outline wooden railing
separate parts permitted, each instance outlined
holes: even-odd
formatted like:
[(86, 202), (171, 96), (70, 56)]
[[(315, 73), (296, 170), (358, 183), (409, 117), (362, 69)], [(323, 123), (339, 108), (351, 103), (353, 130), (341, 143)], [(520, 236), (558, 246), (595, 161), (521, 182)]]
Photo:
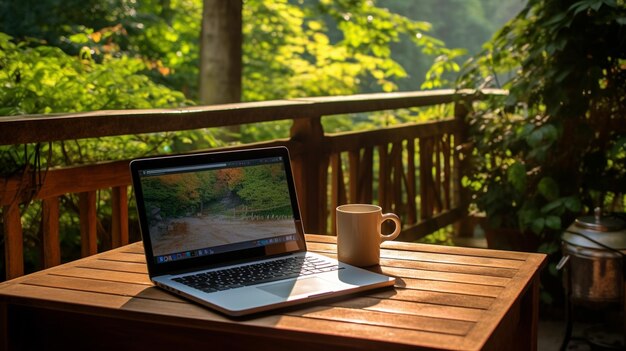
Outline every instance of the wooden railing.
[[(398, 213), (404, 219), (401, 240), (414, 240), (463, 218), (466, 207), (460, 184), (463, 165), (464, 121), (471, 92), (437, 91), (327, 97), (157, 110), (106, 111), (40, 116), (0, 117), (0, 146), (110, 136), (218, 127), (289, 119), (293, 121), (290, 138), (233, 147), (227, 149), (283, 145), (290, 149), (298, 194), (306, 231), (312, 233), (334, 233), (334, 208), (339, 204), (360, 202), (380, 204), (384, 210)], [(43, 267), (50, 267), (61, 263), (59, 239), (59, 196), (78, 193), (82, 256), (97, 254), (96, 191), (111, 189), (111, 246), (116, 247), (129, 243), (128, 207), (130, 179), (127, 160), (48, 170), (41, 182), (28, 174), (18, 177), (0, 180), (0, 199), (4, 234), (6, 278), (11, 279), (24, 274), (23, 239), (20, 204), (29, 201), (42, 201), (42, 237)], [(322, 116), (389, 110), (445, 104), (455, 103), (454, 115), (434, 122), (399, 125), (374, 130), (329, 134), (324, 132), (321, 121)]]

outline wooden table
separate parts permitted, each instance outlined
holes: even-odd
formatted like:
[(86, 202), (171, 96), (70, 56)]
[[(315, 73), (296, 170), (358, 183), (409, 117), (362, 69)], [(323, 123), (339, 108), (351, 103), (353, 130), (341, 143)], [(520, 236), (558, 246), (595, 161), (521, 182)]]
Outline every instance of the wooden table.
[[(384, 242), (380, 269), (384, 273), (398, 278), (395, 287), (268, 313), (245, 319), (233, 320), (154, 287), (148, 278), (141, 243), (136, 243), (12, 280), (0, 284), (0, 349), (147, 349), (192, 350), (202, 349), (219, 350), (327, 350), (350, 349), (370, 350), (439, 349), (472, 350), (487, 349), (536, 350), (539, 283), (538, 272), (545, 263), (545, 255), (537, 254), (394, 242)], [(335, 237), (307, 235), (309, 249), (332, 257), (336, 254)]]

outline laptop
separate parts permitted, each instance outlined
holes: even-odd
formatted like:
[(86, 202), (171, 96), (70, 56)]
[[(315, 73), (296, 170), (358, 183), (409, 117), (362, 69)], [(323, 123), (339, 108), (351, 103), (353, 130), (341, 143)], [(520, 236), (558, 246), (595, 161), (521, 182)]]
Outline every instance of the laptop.
[(268, 148), (147, 158), (131, 160), (130, 167), (149, 276), (156, 286), (231, 316), (241, 316), (277, 308), (393, 285), (395, 278), (358, 268), (318, 254), (307, 251), (302, 222), (293, 179), (288, 150), (284, 147)]

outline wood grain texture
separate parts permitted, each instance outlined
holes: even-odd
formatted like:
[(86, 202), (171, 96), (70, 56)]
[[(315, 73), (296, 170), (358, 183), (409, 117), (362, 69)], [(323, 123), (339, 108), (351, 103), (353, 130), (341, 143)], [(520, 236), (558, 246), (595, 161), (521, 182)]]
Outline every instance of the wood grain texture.
[[(216, 127), (288, 119), (298, 119), (316, 116), (405, 108), (450, 103), (454, 102), (474, 93), (474, 91), (458, 91), (446, 90), (352, 95), (345, 96), (316, 97), (287, 100), (266, 101), (166, 109), (132, 110), (114, 110), (59, 114), (15, 116), (4, 116), (0, 121), (0, 143), (4, 145), (43, 142), (61, 140), (183, 130)], [(501, 90), (484, 90), (485, 94), (506, 94)]]
[[(52, 321), (62, 317), (82, 332), (80, 338), (87, 341), (96, 336), (109, 347), (134, 345), (137, 337), (147, 345), (175, 345), (176, 339), (200, 347), (207, 339), (219, 344), (222, 337), (230, 334), (229, 347), (244, 350), (330, 349), (345, 350), (423, 350), (442, 349), (465, 350), (496, 349), (508, 344), (510, 349), (536, 349), (536, 310), (538, 303), (538, 273), (545, 261), (545, 255), (394, 242), (386, 242), (382, 251), (381, 272), (397, 277), (394, 289), (381, 289), (342, 298), (328, 300), (235, 320), (158, 289), (148, 280), (140, 242), (45, 270), (0, 284), (0, 313), (3, 304), (16, 313), (5, 313), (7, 322), (12, 324), (28, 323), (32, 335), (42, 334), (52, 346), (61, 340), (63, 333)], [(306, 235), (309, 249), (332, 257), (336, 255), (335, 236)], [(137, 330), (132, 340), (123, 339), (118, 331), (131, 327)], [(16, 338), (27, 344), (20, 336), (9, 334), (7, 339)], [(166, 336), (160, 335), (159, 330), (169, 330)]]
[(128, 199), (127, 186), (120, 186), (112, 188), (112, 195), (111, 199), (112, 203), (112, 217), (111, 246), (114, 248), (126, 245), (129, 243), (128, 214)]
[(81, 256), (86, 257), (97, 253), (97, 230), (96, 225), (97, 221), (96, 214), (96, 191), (90, 191), (79, 194), (79, 212), (80, 222), (81, 244)]
[(59, 199), (56, 197), (43, 200), (42, 231), (43, 239), (42, 237), (43, 255), (44, 267), (47, 268), (61, 264), (61, 254), (59, 232)]
[(19, 206), (16, 202), (10, 205), (4, 206), (2, 210), (4, 231), (5, 265), (7, 279), (18, 277), (24, 274), (23, 245), (23, 235), (20, 212)]

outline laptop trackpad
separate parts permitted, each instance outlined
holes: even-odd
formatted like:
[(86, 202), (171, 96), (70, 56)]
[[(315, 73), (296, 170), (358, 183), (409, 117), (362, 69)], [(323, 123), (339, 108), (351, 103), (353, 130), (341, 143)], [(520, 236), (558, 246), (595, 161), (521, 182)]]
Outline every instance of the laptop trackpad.
[(331, 291), (333, 289), (328, 289), (331, 285), (329, 282), (319, 278), (313, 277), (308, 278), (277, 283), (260, 287), (257, 288), (283, 298), (287, 298), (291, 296), (304, 295), (314, 295), (325, 292)]

